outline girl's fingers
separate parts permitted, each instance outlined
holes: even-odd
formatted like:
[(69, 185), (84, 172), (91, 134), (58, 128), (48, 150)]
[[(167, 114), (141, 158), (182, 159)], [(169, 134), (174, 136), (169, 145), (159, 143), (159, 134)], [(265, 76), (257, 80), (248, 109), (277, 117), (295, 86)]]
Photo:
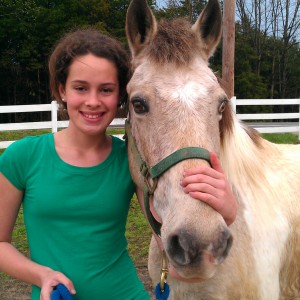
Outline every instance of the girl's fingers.
[(202, 192), (196, 191), (189, 193), (192, 198), (193, 196), (193, 198), (201, 201), (204, 202), (210, 206), (217, 211), (221, 211), (220, 210), (222, 207), (222, 202), (218, 200), (215, 196), (209, 193)]
[(181, 186), (184, 188), (191, 184), (196, 183), (201, 183), (210, 185), (214, 187), (215, 188), (221, 188), (223, 187), (219, 185), (223, 182), (223, 175), (213, 170), (214, 172), (215, 173), (206, 174), (202, 173), (198, 173), (194, 175), (189, 175), (185, 177), (181, 180)]
[(218, 178), (218, 174), (221, 173), (223, 174), (224, 172), (220, 162), (217, 156), (214, 152), (211, 152), (210, 155), (211, 164), (212, 168), (208, 166), (201, 166), (195, 167), (188, 169), (185, 170), (183, 176), (185, 177), (193, 175), (196, 175), (200, 173), (203, 174), (217, 178)]
[(219, 160), (217, 156), (213, 151), (212, 153), (211, 151), (210, 156), (212, 167), (213, 169), (221, 173), (224, 173), (223, 169)]
[[(191, 194), (197, 192), (198, 192), (202, 195), (206, 194), (207, 195), (212, 197), (215, 201), (218, 199), (223, 199), (226, 195), (226, 188), (225, 183), (221, 182), (216, 182), (215, 184), (201, 183), (193, 183), (189, 184), (185, 187), (183, 187), (185, 193), (189, 193), (193, 198), (196, 198)], [(202, 200), (201, 198), (197, 197), (196, 197), (198, 200)], [(204, 198), (203, 201), (208, 202)]]
[(195, 183), (200, 183), (200, 182), (209, 184), (217, 188), (221, 188), (223, 187), (219, 187), (219, 183), (224, 180), (224, 173), (221, 164), (219, 160), (214, 152), (211, 152), (210, 156), (212, 167), (213, 168), (206, 166), (201, 166), (188, 169), (184, 171), (183, 178), (181, 181), (181, 185), (185, 188), (188, 184)]
[(43, 285), (41, 289), (40, 300), (50, 300), (50, 296), (54, 288), (60, 283), (66, 286), (66, 287), (72, 295), (76, 293), (73, 283), (63, 274), (59, 272), (54, 272), (56, 271), (52, 272), (51, 273), (51, 277), (47, 278)]

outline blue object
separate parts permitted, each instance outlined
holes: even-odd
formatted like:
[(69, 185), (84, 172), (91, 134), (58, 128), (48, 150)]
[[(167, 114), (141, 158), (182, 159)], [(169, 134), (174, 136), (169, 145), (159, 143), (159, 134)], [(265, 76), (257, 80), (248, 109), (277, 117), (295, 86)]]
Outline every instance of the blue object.
[(50, 296), (50, 299), (53, 300), (75, 300), (75, 299), (69, 291), (64, 285), (60, 283), (54, 289)]
[(162, 291), (161, 292), (160, 283), (158, 283), (155, 290), (156, 300), (167, 300), (169, 297), (170, 292), (170, 288), (168, 284), (166, 282), (164, 285), (164, 290)]

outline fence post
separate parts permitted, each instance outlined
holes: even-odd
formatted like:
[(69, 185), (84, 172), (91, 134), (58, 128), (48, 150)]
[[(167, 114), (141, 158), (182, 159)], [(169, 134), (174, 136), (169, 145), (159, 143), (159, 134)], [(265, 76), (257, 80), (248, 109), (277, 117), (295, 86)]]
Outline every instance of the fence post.
[(230, 101), (232, 105), (233, 112), (236, 114), (236, 96), (233, 96), (230, 100)]
[(299, 105), (299, 116), (298, 123), (299, 121), (298, 126), (298, 139), (300, 142), (300, 103)]
[(58, 108), (57, 101), (52, 101), (51, 104), (51, 113), (52, 129), (52, 133), (54, 133), (58, 131), (57, 114)]

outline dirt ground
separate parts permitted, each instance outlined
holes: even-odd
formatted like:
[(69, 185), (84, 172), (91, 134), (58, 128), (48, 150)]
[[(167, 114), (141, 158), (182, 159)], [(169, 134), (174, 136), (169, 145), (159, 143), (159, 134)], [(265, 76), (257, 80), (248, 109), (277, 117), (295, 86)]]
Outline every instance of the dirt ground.
[[(8, 279), (3, 282), (1, 282), (0, 293), (0, 300), (29, 300), (30, 298), (30, 293), (31, 289), (30, 285), (23, 283), (13, 279)], [(138, 266), (137, 269), (138, 274), (141, 280), (144, 284), (146, 289), (150, 292), (151, 300), (155, 299), (153, 291), (153, 288), (149, 277), (147, 267), (145, 266)]]

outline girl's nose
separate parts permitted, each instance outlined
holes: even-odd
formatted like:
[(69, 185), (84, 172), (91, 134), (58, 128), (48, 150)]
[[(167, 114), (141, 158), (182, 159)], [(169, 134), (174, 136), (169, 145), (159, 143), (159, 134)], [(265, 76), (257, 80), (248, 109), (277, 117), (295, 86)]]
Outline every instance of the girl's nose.
[(90, 94), (89, 92), (89, 96), (88, 94), (85, 102), (85, 104), (88, 106), (97, 106), (101, 105), (101, 101), (99, 95), (95, 92), (91, 92)]

